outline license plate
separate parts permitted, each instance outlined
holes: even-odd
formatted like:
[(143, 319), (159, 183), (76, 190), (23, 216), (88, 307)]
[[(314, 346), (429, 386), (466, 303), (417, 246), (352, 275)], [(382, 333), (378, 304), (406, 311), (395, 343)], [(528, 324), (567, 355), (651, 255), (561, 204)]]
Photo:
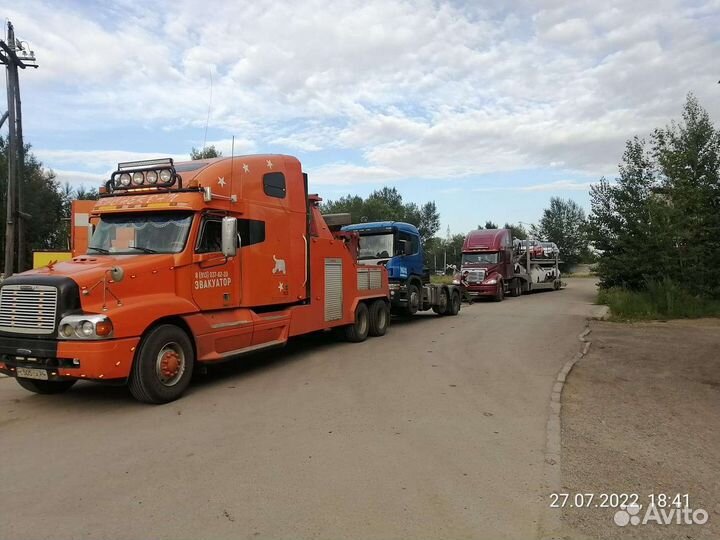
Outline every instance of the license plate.
[(42, 369), (30, 368), (17, 367), (16, 370), (17, 377), (44, 380), (48, 380), (48, 372)]

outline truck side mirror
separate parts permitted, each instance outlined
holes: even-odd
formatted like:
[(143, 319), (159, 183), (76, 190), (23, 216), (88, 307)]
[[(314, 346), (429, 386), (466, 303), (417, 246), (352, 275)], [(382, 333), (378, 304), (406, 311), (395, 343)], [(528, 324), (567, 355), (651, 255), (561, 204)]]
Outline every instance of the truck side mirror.
[(237, 249), (237, 236), (238, 232), (237, 223), (237, 219), (233, 217), (224, 217), (222, 221), (221, 238), (221, 246), (222, 252), (225, 257), (231, 257), (236, 255)]

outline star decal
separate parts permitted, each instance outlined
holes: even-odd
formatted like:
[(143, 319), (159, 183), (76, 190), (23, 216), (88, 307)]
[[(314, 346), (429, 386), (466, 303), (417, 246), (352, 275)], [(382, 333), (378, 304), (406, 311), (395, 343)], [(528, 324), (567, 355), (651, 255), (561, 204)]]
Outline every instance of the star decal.
[(285, 287), (283, 283), (281, 281), (278, 286), (279, 291), (282, 292), (284, 291), (284, 287)]
[(225, 187), (226, 183), (224, 177), (219, 177), (217, 182), (219, 186), (224, 187)]
[(266, 162), (268, 169), (272, 169), (273, 165), (272, 161), (270, 160), (266, 160)]
[(248, 165), (249, 164), (243, 163), (243, 170), (245, 173), (249, 173), (250, 171), (250, 169)]

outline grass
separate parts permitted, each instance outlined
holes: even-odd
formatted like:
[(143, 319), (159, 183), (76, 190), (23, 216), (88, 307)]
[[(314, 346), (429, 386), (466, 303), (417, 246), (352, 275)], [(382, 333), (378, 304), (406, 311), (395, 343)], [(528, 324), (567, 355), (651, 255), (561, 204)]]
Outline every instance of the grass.
[(647, 289), (642, 291), (632, 291), (616, 287), (607, 289), (600, 289), (598, 296), (598, 303), (608, 305), (612, 314), (611, 319), (623, 321), (640, 320), (712, 317), (720, 317), (720, 301), (695, 296), (668, 278), (661, 281), (648, 283)]
[(439, 276), (435, 275), (430, 275), (431, 283), (436, 284), (452, 284), (453, 278), (453, 276), (443, 275)]

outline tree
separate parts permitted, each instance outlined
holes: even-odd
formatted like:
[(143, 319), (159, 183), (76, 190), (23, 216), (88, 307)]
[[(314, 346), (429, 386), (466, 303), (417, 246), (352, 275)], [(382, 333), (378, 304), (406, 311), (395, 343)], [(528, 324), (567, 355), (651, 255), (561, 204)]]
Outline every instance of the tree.
[(682, 121), (654, 131), (648, 144), (636, 137), (628, 142), (619, 169), (619, 176), (613, 184), (603, 178), (591, 191), (592, 212), (589, 220), (591, 239), (601, 252), (598, 268), (602, 287), (617, 286), (643, 290), (651, 282), (670, 279), (676, 281), (693, 294), (720, 298), (720, 276), (717, 271), (720, 260), (720, 133), (713, 125), (708, 114), (691, 93), (683, 106)]
[(511, 230), (511, 234), (513, 239), (517, 238), (521, 240), (527, 239), (528, 234), (526, 230), (522, 224), (514, 224), (506, 222), (503, 228)]
[(429, 201), (420, 208), (420, 212), (418, 228), (420, 235), (424, 242), (427, 242), (440, 228), (440, 216), (434, 201)]
[(477, 226), (478, 230), (487, 229), (497, 229), (498, 225), (490, 220), (487, 220), (484, 226), (480, 225)]
[(418, 229), (423, 242), (428, 241), (440, 229), (439, 215), (434, 201), (427, 202), (420, 207), (414, 203), (404, 203), (402, 197), (396, 188), (384, 187), (373, 192), (365, 199), (359, 196), (345, 196), (335, 201), (330, 200), (322, 205), (322, 213), (350, 213), (354, 222), (393, 221), (403, 221), (415, 225)]
[[(41, 164), (31, 152), (31, 146), (26, 143), (24, 152), (23, 175), (23, 211), (33, 216), (25, 224), (24, 234), (25, 240), (25, 248), (24, 259), (28, 265), (32, 260), (32, 251), (40, 249), (59, 249), (65, 247), (62, 222), (62, 199), (59, 186), (53, 172), (44, 170)], [(6, 220), (7, 176), (8, 150), (6, 138), (0, 137), (0, 223), (4, 224)], [(0, 237), (0, 257), (4, 257), (5, 237), (3, 233)], [(27, 268), (19, 268), (20, 272)]]
[(216, 149), (214, 145), (210, 145), (203, 148), (197, 149), (194, 146), (191, 150), (190, 154), (191, 160), (201, 160), (222, 157), (222, 152)]
[(585, 212), (576, 202), (570, 199), (566, 200), (556, 197), (551, 197), (549, 208), (545, 209), (538, 225), (533, 227), (533, 235), (539, 239), (556, 243), (561, 250), (561, 257), (566, 267), (571, 267), (580, 261), (588, 248), (587, 230)]

